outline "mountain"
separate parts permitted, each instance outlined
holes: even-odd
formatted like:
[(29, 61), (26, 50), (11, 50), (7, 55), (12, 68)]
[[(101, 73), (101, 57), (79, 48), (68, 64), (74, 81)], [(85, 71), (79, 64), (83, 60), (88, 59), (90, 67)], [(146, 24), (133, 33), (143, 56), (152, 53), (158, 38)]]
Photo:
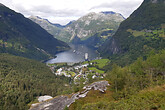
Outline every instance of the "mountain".
[(107, 30), (111, 30), (116, 31), (120, 23), (124, 20), (123, 16), (120, 16), (122, 15), (114, 12), (107, 12), (103, 13), (105, 12), (96, 13), (92, 12), (93, 13), (90, 13), (80, 18), (76, 21), (74, 22), (70, 25), (65, 28), (65, 30), (69, 32), (71, 35), (70, 41), (71, 40), (73, 40), (75, 36), (76, 36), (82, 40), (87, 39), (87, 38), (92, 36), (99, 32), (100, 31)]
[[(78, 19), (79, 20), (69, 22), (67, 25), (63, 26), (62, 26), (59, 24), (53, 24), (48, 21), (48, 20), (37, 17), (30, 17), (30, 19), (38, 24), (46, 30), (56, 38), (66, 42), (76, 43), (77, 44), (81, 43), (85, 43), (88, 45), (90, 45), (85, 42), (88, 42), (90, 40), (92, 40), (87, 38), (90, 38), (95, 39), (97, 33), (101, 33), (104, 31), (109, 31), (111, 32), (110, 36), (114, 34), (116, 31), (120, 23), (125, 19), (122, 15), (111, 11), (107, 11), (107, 12), (94, 13), (90, 13)], [(77, 39), (76, 37), (78, 37), (80, 42), (74, 42), (78, 40)], [(100, 45), (100, 42), (94, 42), (95, 44), (99, 43)], [(96, 38), (100, 37), (99, 39), (101, 39), (101, 37), (99, 36)], [(107, 39), (107, 36), (104, 36), (104, 38), (106, 37)], [(93, 47), (97, 45), (92, 46)], [(75, 41), (74, 39), (75, 37)], [(81, 42), (82, 41), (84, 42)]]
[(65, 26), (63, 26), (59, 24), (54, 24), (49, 21), (46, 19), (41, 18), (37, 16), (32, 16), (28, 18), (30, 19), (34, 22), (38, 24), (43, 28), (46, 30), (52, 35), (59, 40), (66, 42), (70, 41), (69, 40), (69, 37), (67, 36), (70, 36), (69, 32), (66, 31), (62, 28), (64, 28), (68, 25), (72, 23), (71, 22)]
[(40, 60), (46, 59), (57, 52), (65, 50), (69, 48), (69, 46), (65, 43), (56, 39), (46, 31), (37, 24), (26, 18), (21, 14), (14, 11), (1, 4), (0, 7), (0, 53), (8, 53), (33, 59)]
[(109, 57), (113, 55), (118, 57), (120, 63), (121, 58), (125, 63), (131, 63), (130, 59), (135, 60), (138, 56), (142, 56), (145, 57), (145, 56), (149, 51), (154, 50), (160, 50), (164, 48), (165, 48), (165, 12), (165, 1), (163, 0), (144, 0), (144, 1), (139, 8), (132, 13), (129, 18), (122, 22), (114, 36), (105, 42), (102, 47), (98, 48), (103, 57), (104, 56)]

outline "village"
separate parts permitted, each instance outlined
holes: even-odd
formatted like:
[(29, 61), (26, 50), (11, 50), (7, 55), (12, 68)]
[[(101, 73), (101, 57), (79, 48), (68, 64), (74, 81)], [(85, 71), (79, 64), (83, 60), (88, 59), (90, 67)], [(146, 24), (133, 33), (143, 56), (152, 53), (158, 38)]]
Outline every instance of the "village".
[(77, 84), (81, 81), (83, 81), (83, 84), (85, 84), (91, 80), (96, 78), (99, 79), (103, 79), (105, 76), (103, 68), (102, 70), (101, 68), (106, 65), (109, 60), (107, 59), (100, 59), (98, 60), (88, 61), (77, 63), (61, 63), (47, 64), (53, 73), (56, 75), (62, 76), (69, 77), (72, 79), (73, 79), (74, 83)]

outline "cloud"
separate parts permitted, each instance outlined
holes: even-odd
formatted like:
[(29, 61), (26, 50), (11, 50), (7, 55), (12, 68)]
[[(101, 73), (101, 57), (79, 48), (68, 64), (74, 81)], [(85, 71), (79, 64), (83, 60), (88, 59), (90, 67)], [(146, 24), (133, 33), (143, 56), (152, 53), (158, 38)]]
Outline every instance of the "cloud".
[(113, 10), (114, 11), (122, 14), (126, 17), (127, 17), (139, 6), (142, 2), (142, 0), (138, 0), (136, 1), (119, 1), (121, 2), (116, 1), (104, 3), (101, 4), (93, 7), (89, 10), (93, 11), (98, 10), (104, 9), (102, 10), (106, 9)]
[(52, 7), (45, 5), (31, 7), (31, 8), (27, 10), (26, 8), (21, 5), (15, 5), (15, 9), (19, 12), (22, 12), (23, 14), (28, 16), (29, 15), (36, 15), (40, 16), (39, 15), (43, 16), (47, 16), (62, 17), (79, 17), (83, 14), (85, 14), (85, 11), (84, 11), (77, 9), (66, 9), (68, 8), (64, 9), (66, 8), (62, 9), (53, 9)]
[(29, 8), (27, 8), (24, 6), (19, 4), (15, 4), (14, 7), (11, 7), (16, 11), (22, 13), (23, 15), (27, 17), (32, 16), (37, 16), (48, 19), (52, 22), (55, 23), (59, 23), (64, 25), (73, 20), (75, 20), (82, 16), (83, 15), (87, 14), (86, 13), (85, 11), (77, 9), (66, 9), (68, 8), (60, 9), (55, 9), (47, 5), (33, 6)]
[(54, 23), (66, 24), (67, 23), (72, 20), (75, 20), (84, 15), (90, 12), (110, 11), (114, 11), (120, 13), (126, 17), (127, 17), (141, 4), (143, 0), (119, 0), (121, 1), (115, 0), (0, 0), (0, 2), (4, 4), (14, 10), (21, 13), (27, 17), (32, 16), (30, 15), (37, 16), (48, 19), (49, 20)]

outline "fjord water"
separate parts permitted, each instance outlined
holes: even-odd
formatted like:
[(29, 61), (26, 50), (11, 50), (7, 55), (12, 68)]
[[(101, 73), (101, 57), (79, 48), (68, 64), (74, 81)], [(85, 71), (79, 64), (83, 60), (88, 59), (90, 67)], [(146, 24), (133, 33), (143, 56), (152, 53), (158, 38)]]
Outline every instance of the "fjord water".
[(98, 57), (99, 55), (96, 51), (84, 45), (76, 45), (70, 44), (71, 49), (67, 51), (62, 52), (55, 55), (57, 57), (53, 59), (50, 60), (46, 62), (49, 63), (58, 63), (69, 62), (76, 63), (80, 62), (85, 61), (85, 53), (88, 53), (88, 59), (91, 60), (92, 60)]

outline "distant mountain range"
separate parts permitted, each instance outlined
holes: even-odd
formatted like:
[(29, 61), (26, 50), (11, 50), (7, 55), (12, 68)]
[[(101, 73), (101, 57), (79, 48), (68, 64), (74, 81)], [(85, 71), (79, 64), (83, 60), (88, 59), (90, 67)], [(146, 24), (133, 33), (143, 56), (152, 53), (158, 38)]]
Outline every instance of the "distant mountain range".
[(68, 49), (69, 49), (69, 46), (65, 43), (56, 39), (46, 31), (37, 24), (26, 18), (21, 14), (14, 11), (1, 4), (0, 7), (0, 53), (8, 53), (20, 56), (22, 56), (34, 59), (41, 60), (46, 59), (52, 55), (53, 55), (58, 52)]
[[(65, 26), (62, 26), (58, 24), (53, 24), (51, 23), (47, 20), (37, 17), (30, 17), (31, 20), (37, 23), (46, 30), (50, 33), (56, 38), (66, 42), (78, 43), (80, 43), (76, 41), (78, 41), (87, 40), (85, 39), (89, 38), (99, 32), (111, 30), (111, 35), (113, 35), (118, 28), (119, 24), (125, 19), (122, 15), (114, 12), (109, 11), (105, 12), (95, 13), (90, 13), (82, 17), (75, 21), (72, 21)], [(76, 39), (78, 38), (79, 40)]]
[(149, 51), (153, 50), (157, 51), (165, 48), (165, 1), (163, 0), (144, 0), (144, 1), (140, 7), (131, 14), (131, 16), (121, 23), (121, 24), (118, 30), (113, 37), (106, 41), (103, 46), (99, 48), (100, 53), (104, 56), (110, 57), (113, 55), (118, 56), (119, 62), (123, 61), (123, 65), (125, 63), (129, 63), (133, 62), (130, 60), (135, 60), (137, 57), (142, 56), (145, 58), (145, 56)]

